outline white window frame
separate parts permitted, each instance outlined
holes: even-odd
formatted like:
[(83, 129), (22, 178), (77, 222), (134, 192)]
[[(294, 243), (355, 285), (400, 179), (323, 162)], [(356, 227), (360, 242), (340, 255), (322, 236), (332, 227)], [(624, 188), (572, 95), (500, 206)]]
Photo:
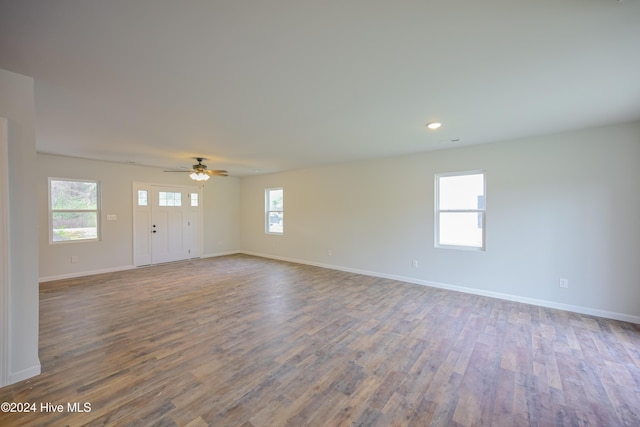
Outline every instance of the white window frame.
[[(87, 179), (61, 178), (57, 177), (49, 177), (48, 181), (49, 221), (49, 227), (48, 231), (50, 244), (65, 244), (74, 243), (95, 242), (101, 240), (101, 185), (100, 181)], [(86, 182), (96, 184), (96, 209), (85, 210), (77, 209), (53, 209), (52, 205), (51, 188), (52, 181)], [(96, 212), (96, 238), (75, 239), (71, 240), (55, 241), (53, 239), (53, 214), (56, 212)]]
[(182, 191), (158, 191), (158, 206), (163, 208), (170, 207), (183, 207), (182, 198)]
[(277, 213), (281, 216), (283, 222), (284, 212), (284, 208), (283, 206), (282, 210), (275, 210), (271, 209), (271, 192), (279, 190), (282, 191), (283, 205), (284, 206), (284, 190), (283, 187), (266, 188), (265, 191), (265, 233), (273, 235), (284, 235), (284, 228), (282, 228), (282, 231), (270, 231), (269, 222), (269, 218), (272, 213)]
[[(443, 173), (435, 174), (435, 192), (434, 232), (435, 248), (455, 249), (475, 251), (486, 251), (486, 202), (487, 196), (486, 192), (487, 188), (486, 170), (473, 170), (469, 171)], [(439, 205), (440, 197), (440, 178), (446, 177), (472, 175), (479, 175), (480, 173), (483, 177), (483, 186), (484, 202), (482, 208), (472, 209), (441, 209)], [(481, 246), (453, 245), (440, 243), (440, 213), (476, 213), (481, 214), (482, 235), (481, 233), (482, 242)]]

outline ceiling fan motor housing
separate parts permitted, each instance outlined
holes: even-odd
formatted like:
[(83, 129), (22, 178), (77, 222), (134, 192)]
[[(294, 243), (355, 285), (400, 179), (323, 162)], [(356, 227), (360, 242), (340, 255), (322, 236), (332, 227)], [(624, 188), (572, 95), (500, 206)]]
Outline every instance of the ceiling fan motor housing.
[(198, 161), (198, 164), (192, 165), (192, 168), (197, 171), (203, 171), (207, 169), (207, 166), (201, 163), (205, 159), (203, 158), (199, 157), (195, 159)]

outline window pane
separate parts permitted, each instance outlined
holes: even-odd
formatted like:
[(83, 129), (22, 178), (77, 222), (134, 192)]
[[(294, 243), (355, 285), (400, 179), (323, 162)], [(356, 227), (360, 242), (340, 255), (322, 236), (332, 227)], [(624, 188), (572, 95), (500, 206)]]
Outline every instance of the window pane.
[(97, 209), (97, 182), (70, 181), (62, 180), (51, 180), (51, 208), (54, 210), (58, 209), (75, 210), (93, 210)]
[(439, 210), (462, 209), (484, 209), (484, 174), (471, 174), (469, 175), (443, 176), (439, 177)]
[(97, 212), (52, 212), (52, 241), (63, 241), (89, 239), (97, 239)]
[(269, 190), (269, 210), (278, 211), (283, 211), (283, 189), (278, 189), (276, 190)]
[(190, 198), (192, 208), (193, 207), (197, 207), (198, 205), (198, 193), (191, 193)]
[(443, 212), (439, 214), (439, 245), (467, 246), (481, 248), (483, 247), (483, 213), (457, 213)]
[(284, 217), (283, 206), (284, 208), (283, 199), (283, 188), (265, 189), (265, 233), (283, 234), (283, 221)]
[(141, 206), (147, 206), (148, 204), (148, 194), (147, 190), (138, 190), (138, 205)]
[(181, 198), (182, 192), (158, 192), (158, 202), (159, 206), (182, 206), (181, 202)]
[(283, 233), (283, 212), (269, 212), (268, 232), (277, 233)]

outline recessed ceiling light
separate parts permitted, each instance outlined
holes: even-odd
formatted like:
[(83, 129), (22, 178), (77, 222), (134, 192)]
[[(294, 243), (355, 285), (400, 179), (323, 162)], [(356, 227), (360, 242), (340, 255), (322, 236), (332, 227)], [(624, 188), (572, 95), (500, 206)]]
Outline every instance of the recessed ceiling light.
[(427, 127), (432, 130), (435, 130), (441, 127), (442, 125), (442, 123), (438, 122), (431, 122), (427, 124)]

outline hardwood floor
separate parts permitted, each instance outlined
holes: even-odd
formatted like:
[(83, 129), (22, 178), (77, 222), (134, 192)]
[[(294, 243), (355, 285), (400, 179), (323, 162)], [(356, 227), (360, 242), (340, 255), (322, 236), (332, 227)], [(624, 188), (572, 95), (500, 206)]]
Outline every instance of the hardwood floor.
[[(530, 426), (640, 426), (640, 326), (577, 314), (338, 271), (238, 255), (151, 267), (41, 284), (40, 310), (40, 376), (0, 389), (0, 402), (36, 403), (37, 413), (0, 413), (1, 426), (37, 425), (280, 426)], [(41, 404), (64, 405), (64, 412), (42, 412)], [(86, 401), (91, 412), (68, 412), (67, 403), (83, 409)]]

